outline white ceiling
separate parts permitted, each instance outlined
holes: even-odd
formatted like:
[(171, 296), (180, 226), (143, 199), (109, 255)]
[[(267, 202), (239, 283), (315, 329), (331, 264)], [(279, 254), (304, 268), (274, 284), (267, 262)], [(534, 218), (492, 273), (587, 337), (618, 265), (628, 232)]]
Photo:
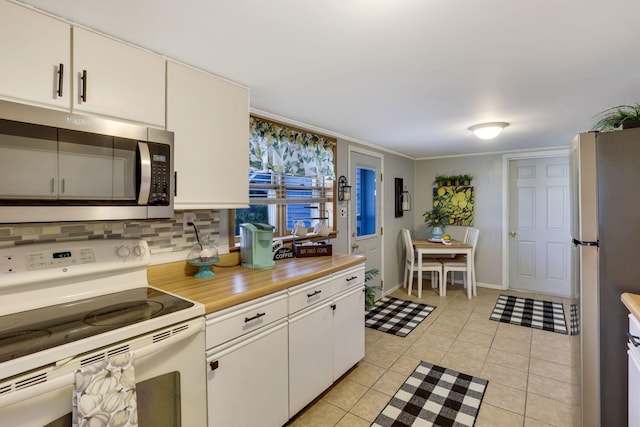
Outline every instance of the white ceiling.
[[(336, 135), (382, 147), (415, 158), (566, 146), (575, 133), (591, 129), (596, 114), (612, 106), (640, 102), (640, 55), (637, 47), (640, 34), (640, 1), (634, 0), (299, 0), (23, 0), (39, 8), (250, 87), (252, 108), (332, 132)], [(470, 125), (488, 121), (507, 121), (511, 125), (494, 141), (479, 141), (467, 129)]]

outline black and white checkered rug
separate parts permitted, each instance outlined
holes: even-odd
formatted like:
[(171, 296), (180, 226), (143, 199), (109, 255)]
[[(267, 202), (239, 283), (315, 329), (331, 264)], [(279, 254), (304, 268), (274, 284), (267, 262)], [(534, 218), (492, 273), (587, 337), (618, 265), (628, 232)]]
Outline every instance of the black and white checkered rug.
[(488, 381), (422, 361), (413, 372), (378, 416), (371, 426), (394, 427), (417, 426), (454, 426), (458, 427), (473, 426), (488, 383)]
[(579, 321), (578, 308), (577, 304), (571, 304), (570, 309), (570, 334), (573, 335), (579, 335), (580, 333), (580, 325)]
[(406, 336), (437, 307), (391, 297), (384, 297), (375, 303), (374, 307), (365, 315), (365, 325), (370, 328), (396, 335), (402, 337)]
[(563, 334), (567, 334), (567, 328), (564, 313), (563, 305), (559, 303), (505, 295), (500, 295), (489, 319), (501, 322), (530, 327)]

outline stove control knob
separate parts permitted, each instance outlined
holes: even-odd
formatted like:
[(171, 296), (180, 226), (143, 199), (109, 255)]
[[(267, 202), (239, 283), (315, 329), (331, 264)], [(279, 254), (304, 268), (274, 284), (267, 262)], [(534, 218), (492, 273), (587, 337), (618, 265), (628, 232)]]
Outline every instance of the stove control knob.
[(130, 254), (131, 252), (129, 248), (125, 246), (121, 246), (117, 248), (116, 249), (116, 255), (121, 258), (127, 258)]
[(135, 256), (137, 256), (141, 257), (145, 255), (145, 248), (141, 245), (136, 245), (135, 247), (134, 245), (133, 252)]

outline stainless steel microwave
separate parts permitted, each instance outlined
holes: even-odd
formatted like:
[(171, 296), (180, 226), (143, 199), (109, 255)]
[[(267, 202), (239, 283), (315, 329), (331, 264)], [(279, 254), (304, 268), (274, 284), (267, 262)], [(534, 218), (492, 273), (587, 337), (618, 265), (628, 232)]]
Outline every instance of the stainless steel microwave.
[(126, 122), (68, 113), (0, 100), (0, 223), (76, 221), (169, 218), (173, 216), (173, 200), (175, 188), (173, 165), (173, 133)]

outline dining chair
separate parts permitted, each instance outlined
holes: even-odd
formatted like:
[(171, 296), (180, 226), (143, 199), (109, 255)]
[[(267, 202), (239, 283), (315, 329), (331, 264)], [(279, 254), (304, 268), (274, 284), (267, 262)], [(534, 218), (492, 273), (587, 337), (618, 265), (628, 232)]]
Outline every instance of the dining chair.
[[(408, 287), (408, 295), (411, 295), (412, 286), (414, 273), (418, 271), (418, 263), (422, 263), (422, 272), (432, 272), (431, 281), (433, 287), (438, 287), (438, 284), (441, 283), (442, 275), (442, 264), (438, 261), (433, 261), (425, 259), (418, 259), (415, 252), (409, 230), (402, 227), (401, 232), (405, 250), (405, 267), (404, 272), (403, 287)], [(418, 287), (418, 298), (421, 298), (422, 288)]]
[(446, 296), (447, 274), (451, 271), (451, 283), (454, 284), (454, 272), (459, 271), (464, 273), (463, 278), (464, 287), (473, 286), (472, 292), (474, 296), (477, 295), (475, 276), (475, 265), (474, 261), (476, 248), (479, 234), (479, 229), (471, 227), (467, 227), (465, 235), (464, 242), (472, 247), (470, 264), (472, 271), (470, 272), (467, 271), (467, 264), (465, 256), (454, 258), (450, 260), (444, 259), (440, 259), (443, 268), (442, 273), (443, 280), (440, 281), (440, 296)]

